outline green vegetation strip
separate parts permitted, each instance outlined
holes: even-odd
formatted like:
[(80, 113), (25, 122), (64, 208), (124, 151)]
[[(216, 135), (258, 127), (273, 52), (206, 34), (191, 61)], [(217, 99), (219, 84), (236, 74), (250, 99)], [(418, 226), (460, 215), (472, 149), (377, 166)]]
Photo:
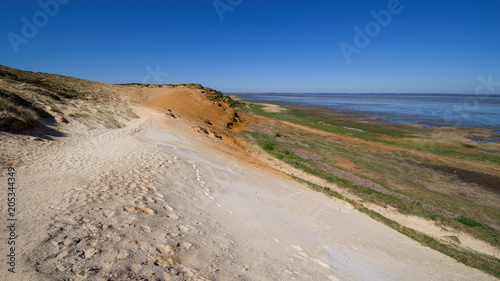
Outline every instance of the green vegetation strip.
[(367, 122), (358, 122), (359, 118), (353, 116), (354, 121), (347, 118), (314, 113), (314, 111), (307, 109), (298, 109), (296, 108), (283, 110), (279, 112), (268, 112), (264, 110), (264, 106), (255, 104), (248, 104), (248, 110), (253, 113), (259, 115), (289, 122), (328, 132), (351, 136), (359, 139), (392, 145), (396, 146), (453, 158), (475, 161), (489, 164), (500, 165), (500, 157), (499, 153), (492, 153), (467, 145), (465, 147), (476, 150), (471, 152), (459, 151), (464, 145), (444, 145), (441, 143), (432, 142), (426, 143), (419, 142), (420, 139), (414, 135), (420, 130), (426, 131), (428, 128), (412, 128), (408, 126), (373, 121)]

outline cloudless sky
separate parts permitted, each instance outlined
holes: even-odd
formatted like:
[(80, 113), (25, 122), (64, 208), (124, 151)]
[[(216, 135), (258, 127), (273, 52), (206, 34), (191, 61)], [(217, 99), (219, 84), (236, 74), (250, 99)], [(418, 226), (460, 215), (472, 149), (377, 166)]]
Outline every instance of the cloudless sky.
[[(301, 0), (216, 0), (107, 1), (83, 0), (58, 0), (67, 4), (58, 4), (58, 11), (48, 15), (37, 1), (18, 0), (0, 2), (0, 64), (25, 70), (54, 73), (109, 83), (145, 82), (152, 83), (198, 83), (226, 92), (324, 92), (341, 93), (380, 92), (403, 93), (473, 93), (478, 83), (478, 76), (489, 77), (500, 82), (500, 1), (496, 0), (434, 0), (365, 0)], [(388, 24), (377, 29), (372, 24), (370, 43), (351, 55), (349, 63), (339, 45), (343, 42), (357, 48), (355, 40), (355, 27), (364, 30), (374, 19), (370, 11), (388, 10), (388, 3), (399, 2), (400, 12), (392, 15)], [(38, 29), (35, 33), (27, 28), (23, 18)], [(12, 38), (23, 38), (22, 43), (11, 44)], [(41, 3), (59, 3), (52, 0), (41, 0)], [(23, 27), (30, 38), (23, 36)]]

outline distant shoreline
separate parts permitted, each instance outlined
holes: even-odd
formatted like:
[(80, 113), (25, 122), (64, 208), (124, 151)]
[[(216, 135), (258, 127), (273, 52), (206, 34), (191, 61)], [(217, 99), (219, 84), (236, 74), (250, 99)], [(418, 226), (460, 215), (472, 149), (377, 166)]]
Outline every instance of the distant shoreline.
[[(297, 93), (263, 94), (246, 93), (248, 94), (230, 94), (236, 98), (245, 102), (274, 104), (281, 106), (288, 106), (310, 108), (316, 108), (349, 115), (373, 118), (395, 124), (418, 125), (428, 127), (442, 127), (477, 128), (490, 130), (494, 133), (500, 134), (500, 117), (493, 107), (498, 103), (500, 107), (500, 95), (491, 95), (482, 99), (474, 99), (475, 95), (459, 94), (301, 94)], [(434, 101), (420, 101), (413, 98), (426, 97)], [(355, 97), (351, 102), (347, 99)], [(491, 100), (495, 101), (495, 105), (491, 104)], [(371, 99), (376, 95), (378, 99)]]

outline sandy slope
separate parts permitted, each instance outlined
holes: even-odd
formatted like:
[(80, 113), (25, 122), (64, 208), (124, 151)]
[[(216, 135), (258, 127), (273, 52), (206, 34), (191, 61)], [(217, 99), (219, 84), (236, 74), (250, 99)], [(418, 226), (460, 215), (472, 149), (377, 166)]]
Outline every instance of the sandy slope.
[[(50, 142), (5, 134), (0, 135), (2, 153), (17, 155), (25, 161), (17, 165), (19, 214), (18, 271), (15, 275), (7, 274), (6, 264), (2, 260), (0, 280), (50, 280), (68, 278), (79, 280), (123, 280), (144, 278), (166, 280), (392, 280), (496, 280), (481, 272), (467, 267), (441, 254), (419, 244), (341, 203), (280, 176), (241, 162), (206, 146), (200, 146), (200, 142), (211, 142), (215, 147), (218, 140), (194, 131), (189, 120), (171, 119), (150, 109), (136, 108), (139, 119), (134, 119), (121, 129), (89, 129), (83, 125), (66, 128), (67, 137)], [(5, 214), (5, 197), (2, 193), (1, 213)], [(6, 243), (2, 242), (0, 251), (4, 257)], [(5, 183), (5, 172), (1, 173), (0, 182)], [(3, 226), (0, 236), (7, 237), (6, 230)]]

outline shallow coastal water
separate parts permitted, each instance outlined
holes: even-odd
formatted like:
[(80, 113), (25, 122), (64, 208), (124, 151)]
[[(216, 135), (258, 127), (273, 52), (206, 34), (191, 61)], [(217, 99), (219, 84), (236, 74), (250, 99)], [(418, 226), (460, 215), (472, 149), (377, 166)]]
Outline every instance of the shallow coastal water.
[(376, 117), (389, 122), (401, 124), (416, 124), (428, 126), (452, 126), (482, 128), (490, 129), (500, 133), (500, 95), (475, 95), (453, 94), (308, 94), (286, 93), (260, 94), (234, 94), (244, 100), (249, 102), (272, 103), (282, 105), (289, 105), (309, 107), (317, 107), (365, 116)]

